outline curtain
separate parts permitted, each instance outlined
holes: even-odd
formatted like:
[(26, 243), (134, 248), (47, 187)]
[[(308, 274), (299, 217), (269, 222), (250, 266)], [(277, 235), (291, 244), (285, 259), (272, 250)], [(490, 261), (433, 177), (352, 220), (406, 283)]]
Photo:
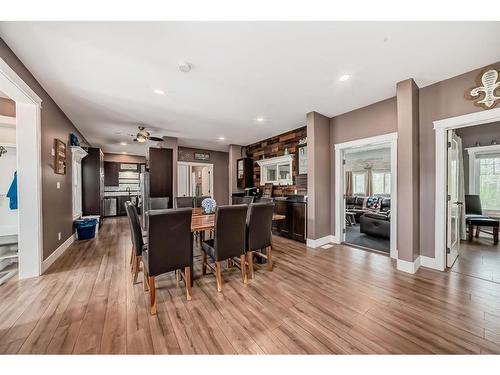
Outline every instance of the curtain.
[(373, 192), (373, 177), (372, 170), (370, 167), (368, 170), (367, 168), (366, 181), (366, 192), (367, 196), (372, 196)]
[(465, 187), (464, 180), (465, 182), (464, 169), (464, 162), (463, 155), (462, 140), (460, 136), (453, 134), (457, 139), (458, 155), (459, 173), (458, 178), (459, 182), (458, 193), (458, 198), (459, 202), (463, 202), (463, 204), (459, 206), (460, 220), (460, 228), (459, 226), (460, 233), (460, 237), (463, 241), (467, 239), (466, 229), (465, 208)]
[(345, 195), (348, 196), (352, 196), (353, 194), (353, 175), (352, 171), (346, 171), (345, 176)]

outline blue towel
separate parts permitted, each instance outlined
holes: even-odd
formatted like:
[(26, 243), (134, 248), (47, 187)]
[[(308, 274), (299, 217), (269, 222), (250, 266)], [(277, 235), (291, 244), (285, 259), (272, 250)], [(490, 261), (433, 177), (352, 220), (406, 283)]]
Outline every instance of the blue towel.
[(17, 189), (17, 170), (14, 174), (14, 177), (10, 187), (7, 193), (7, 198), (11, 199), (10, 200), (10, 209), (14, 210), (18, 208)]

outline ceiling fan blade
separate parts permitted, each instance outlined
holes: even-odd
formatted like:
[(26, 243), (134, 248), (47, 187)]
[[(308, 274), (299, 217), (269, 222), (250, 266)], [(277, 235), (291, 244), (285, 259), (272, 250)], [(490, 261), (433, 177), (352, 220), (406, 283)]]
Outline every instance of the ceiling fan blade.
[(163, 141), (163, 138), (151, 136), (148, 137), (148, 138), (150, 141), (154, 141), (161, 142)]

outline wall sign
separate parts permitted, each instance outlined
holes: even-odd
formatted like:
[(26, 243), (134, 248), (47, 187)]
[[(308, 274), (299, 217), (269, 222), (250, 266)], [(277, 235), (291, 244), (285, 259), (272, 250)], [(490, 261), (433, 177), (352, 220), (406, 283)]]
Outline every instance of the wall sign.
[(302, 146), (300, 147), (299, 147), (297, 152), (298, 156), (297, 160), (298, 160), (298, 175), (307, 174), (307, 146)]
[(197, 160), (202, 161), (206, 161), (210, 160), (210, 154), (208, 153), (196, 153), (195, 151), (194, 155), (194, 159)]
[(55, 139), (55, 145), (54, 150), (55, 148), (54, 163), (54, 172), (57, 174), (65, 175), (66, 173), (66, 144), (60, 140), (59, 139)]
[(471, 100), (475, 100), (474, 104), (483, 108), (488, 109), (492, 108), (500, 102), (500, 92), (499, 71), (495, 68), (489, 68), (485, 71), (483, 71), (478, 80), (479, 86), (472, 89), (466, 94), (467, 98)]

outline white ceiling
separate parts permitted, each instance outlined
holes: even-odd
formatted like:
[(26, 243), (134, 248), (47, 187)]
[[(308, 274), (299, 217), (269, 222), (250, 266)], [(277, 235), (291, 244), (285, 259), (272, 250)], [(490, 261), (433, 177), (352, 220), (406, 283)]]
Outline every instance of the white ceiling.
[[(92, 144), (101, 146), (105, 151), (144, 154), (145, 144), (119, 145), (120, 141), (130, 141), (129, 133), (136, 133), (136, 124), (141, 121), (153, 128), (153, 135), (177, 136), (181, 145), (223, 150), (231, 143), (245, 145), (305, 124), (305, 113), (314, 111), (333, 116), (394, 96), (396, 82), (413, 77), (421, 87), (500, 60), (500, 22), (447, 22), (419, 23), (370, 22), (58, 22), (1, 22), (0, 35), (14, 51), (73, 122)], [(188, 73), (180, 73), (177, 65), (183, 61), (191, 62), (193, 69)], [(350, 74), (352, 78), (344, 83), (337, 80), (342, 74)], [(163, 89), (167, 95), (160, 96), (153, 93), (153, 89)], [(266, 120), (261, 123), (254, 121), (260, 115)], [(216, 139), (221, 136), (225, 137), (224, 142)]]

